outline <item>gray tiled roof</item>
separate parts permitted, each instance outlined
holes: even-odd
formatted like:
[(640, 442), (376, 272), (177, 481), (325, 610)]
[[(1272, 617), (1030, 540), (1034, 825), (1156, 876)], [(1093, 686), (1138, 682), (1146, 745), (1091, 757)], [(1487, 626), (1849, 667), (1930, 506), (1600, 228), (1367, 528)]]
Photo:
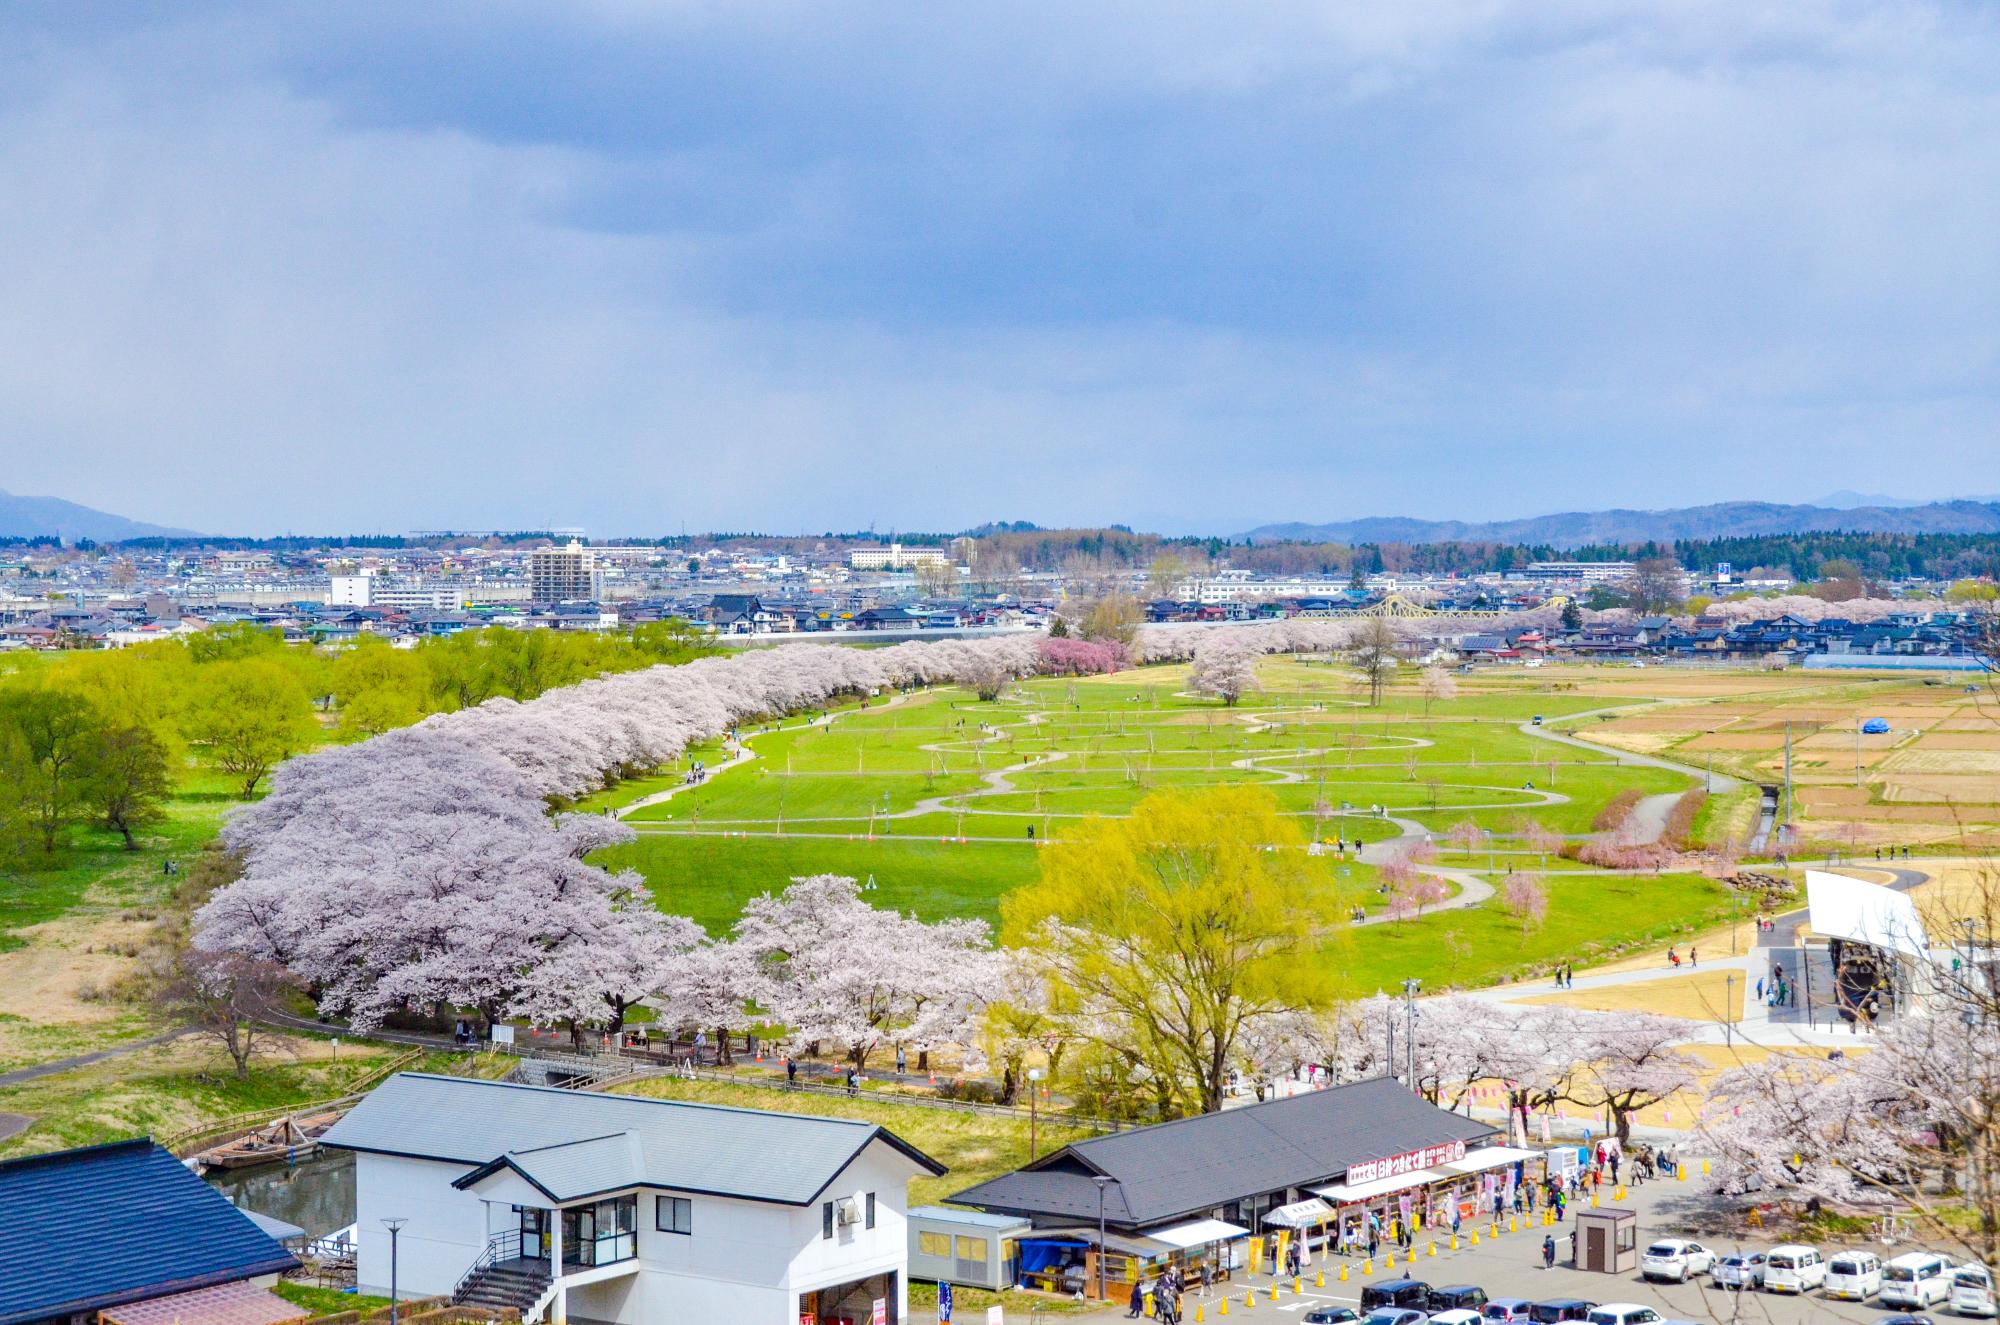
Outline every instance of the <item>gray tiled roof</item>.
[(877, 1124), (619, 1095), (610, 1095), (404, 1072), (388, 1079), (338, 1122), (321, 1141), (331, 1147), (461, 1163), (471, 1168), (510, 1166), (562, 1201), (623, 1187), (643, 1186), (797, 1205), (812, 1203), (868, 1144), (879, 1138), (931, 1173), (942, 1174), (944, 1167)]
[(958, 1193), (951, 1200), (999, 1212), (1027, 1214), (1042, 1219), (1097, 1219), (1098, 1190), (1093, 1174), (1117, 1179), (1104, 1193), (1107, 1220), (1124, 1227), (1142, 1228), (1196, 1215), (1245, 1197), (1339, 1180), (1353, 1164), (1455, 1139), (1470, 1141), (1494, 1134), (1494, 1127), (1435, 1107), (1389, 1078), (1373, 1079), (1074, 1143), (1033, 1165)]

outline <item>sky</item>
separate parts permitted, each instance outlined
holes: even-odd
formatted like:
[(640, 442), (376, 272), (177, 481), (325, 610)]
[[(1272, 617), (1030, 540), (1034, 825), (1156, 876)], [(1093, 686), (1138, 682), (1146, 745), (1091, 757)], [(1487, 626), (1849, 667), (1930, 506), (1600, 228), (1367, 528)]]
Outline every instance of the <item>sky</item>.
[(601, 536), (707, 530), (956, 529), (995, 519), (1229, 534), (1264, 522), (1397, 515), (1482, 519), (1601, 507), (1811, 499), (1838, 487), (1924, 498), (1993, 490), (2000, 408), (2000, 5), (1919, 0), (1589, 0), (935, 5), (764, 3), (368, 4), (6, 5), (0, 18), (0, 486), (213, 533), (350, 532), (579, 526)]

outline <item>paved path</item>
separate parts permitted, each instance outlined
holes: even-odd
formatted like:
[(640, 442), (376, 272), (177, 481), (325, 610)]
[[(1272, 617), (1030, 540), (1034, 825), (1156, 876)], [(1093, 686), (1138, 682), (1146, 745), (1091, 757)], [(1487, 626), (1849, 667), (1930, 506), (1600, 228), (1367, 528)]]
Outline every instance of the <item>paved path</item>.
[(0, 1074), (0, 1087), (17, 1085), (70, 1071), (175, 1040), (191, 1033), (193, 1028), (183, 1027), (93, 1052), (31, 1065)]
[[(1519, 725), (1519, 731), (1533, 738), (1555, 742), (1601, 755), (1609, 754), (1622, 764), (1659, 768), (1706, 780), (1710, 791), (1716, 793), (1733, 791), (1742, 784), (1738, 780), (1721, 773), (1712, 774), (1706, 769), (1655, 756), (1626, 751), (1611, 746), (1595, 744), (1565, 731), (1557, 731), (1528, 722)], [(1567, 723), (1630, 710), (1647, 710), (1662, 707), (1657, 700), (1641, 704), (1619, 705), (1562, 716), (1561, 721)]]

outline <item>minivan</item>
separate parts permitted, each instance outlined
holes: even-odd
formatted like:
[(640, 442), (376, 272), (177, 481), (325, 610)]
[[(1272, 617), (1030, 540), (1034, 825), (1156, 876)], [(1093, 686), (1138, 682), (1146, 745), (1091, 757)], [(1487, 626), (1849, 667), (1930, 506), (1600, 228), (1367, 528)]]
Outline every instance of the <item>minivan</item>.
[(1773, 1249), (1767, 1256), (1764, 1287), (1769, 1292), (1802, 1294), (1823, 1284), (1827, 1266), (1816, 1248), (1798, 1244), (1786, 1244)]
[(1482, 1317), (1489, 1322), (1498, 1322), (1502, 1325), (1529, 1320), (1533, 1303), (1529, 1300), (1514, 1298), (1491, 1299), (1482, 1309)]
[(1482, 1288), (1471, 1285), (1453, 1285), (1430, 1289), (1427, 1309), (1433, 1314), (1449, 1310), (1468, 1310), (1477, 1313), (1488, 1303), (1488, 1297)]
[(1386, 1307), (1404, 1307), (1427, 1312), (1430, 1300), (1430, 1288), (1427, 1283), (1406, 1278), (1401, 1278), (1369, 1285), (1362, 1290), (1360, 1304), (1363, 1313)]
[(1945, 1300), (1950, 1296), (1952, 1264), (1947, 1258), (1933, 1253), (1915, 1252), (1895, 1257), (1882, 1265), (1880, 1301), (1883, 1305), (1919, 1309)]
[(1589, 1325), (1658, 1325), (1663, 1319), (1654, 1308), (1635, 1304), (1604, 1304), (1591, 1311), (1586, 1318)]
[(1881, 1290), (1882, 1282), (1881, 1265), (1878, 1257), (1868, 1251), (1845, 1251), (1830, 1257), (1822, 1290), (1824, 1296), (1841, 1300), (1864, 1301)]
[(1530, 1308), (1529, 1319), (1537, 1325), (1554, 1325), (1559, 1322), (1585, 1321), (1597, 1304), (1580, 1299), (1555, 1299), (1536, 1303)]
[(1949, 1306), (1954, 1313), (1961, 1316), (1995, 1317), (1997, 1309), (1993, 1275), (1982, 1265), (1966, 1264), (1953, 1272)]

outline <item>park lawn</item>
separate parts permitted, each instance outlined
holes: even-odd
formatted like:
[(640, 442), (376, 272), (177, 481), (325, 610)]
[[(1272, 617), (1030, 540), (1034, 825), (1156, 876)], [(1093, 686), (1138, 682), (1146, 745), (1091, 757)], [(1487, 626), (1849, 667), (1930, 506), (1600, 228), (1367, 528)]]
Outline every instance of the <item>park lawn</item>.
[[(224, 1055), (200, 1041), (182, 1040), (149, 1047), (94, 1064), (0, 1090), (0, 1111), (24, 1114), (35, 1120), (26, 1130), (0, 1146), (0, 1155), (38, 1153), (148, 1134), (159, 1136), (242, 1114), (274, 1111), (340, 1097), (404, 1049), (400, 1046), (345, 1042), (334, 1059), (328, 1041), (300, 1036), (297, 1059), (283, 1053), (254, 1061), (248, 1078), (238, 1080)], [(428, 1054), (411, 1070), (445, 1071), (464, 1068), (464, 1055)]]
[(165, 892), (162, 861), (171, 858), (184, 862), (218, 830), (228, 803), (199, 799), (177, 799), (170, 802), (165, 820), (139, 834), (139, 850), (126, 851), (121, 836), (93, 825), (72, 829), (69, 849), (59, 849), (52, 858), (31, 853), (19, 869), (8, 872), (6, 889), (0, 889), (0, 954), (21, 944), (17, 930), (54, 920), (70, 912), (95, 889), (94, 904), (134, 907), (156, 900)]
[(1736, 913), (1736, 904), (1724, 886), (1699, 875), (1607, 875), (1547, 877), (1549, 906), (1544, 922), (1524, 935), (1520, 923), (1494, 902), (1462, 910), (1433, 911), (1415, 919), (1373, 926), (1358, 932), (1339, 959), (1350, 993), (1361, 997), (1398, 987), (1407, 976), (1424, 980), (1427, 992), (1484, 986), (1538, 974), (1565, 960), (1584, 966), (1630, 948), (1679, 941), (1706, 926), (1724, 922)]
[(977, 918), (997, 924), (999, 897), (1037, 877), (1039, 862), (1035, 848), (1024, 842), (947, 844), (928, 838), (879, 837), (874, 842), (800, 838), (733, 838), (707, 834), (646, 833), (635, 842), (594, 853), (592, 860), (609, 868), (632, 868), (644, 875), (661, 910), (692, 917), (712, 934), (723, 934), (734, 924), (747, 900), (762, 893), (782, 891), (792, 878), (821, 873), (844, 874), (877, 884), (866, 896), (873, 905), (914, 913), (922, 919)]
[(281, 1280), (272, 1287), (271, 1291), (285, 1300), (320, 1315), (329, 1315), (352, 1311), (366, 1312), (390, 1306), (390, 1298), (312, 1285), (290, 1280)]
[[(852, 1098), (743, 1083), (658, 1077), (612, 1088), (613, 1092), (814, 1116), (860, 1119), (881, 1125), (949, 1168), (943, 1177), (920, 1176), (910, 1182), (909, 1205), (937, 1203), (953, 1194), (1029, 1163), (1030, 1127), (1028, 1119), (901, 1102), (871, 1090)], [(1039, 1124), (1039, 1147), (1042, 1154), (1095, 1133), (1061, 1125), (1059, 1118), (1044, 1116)]]

